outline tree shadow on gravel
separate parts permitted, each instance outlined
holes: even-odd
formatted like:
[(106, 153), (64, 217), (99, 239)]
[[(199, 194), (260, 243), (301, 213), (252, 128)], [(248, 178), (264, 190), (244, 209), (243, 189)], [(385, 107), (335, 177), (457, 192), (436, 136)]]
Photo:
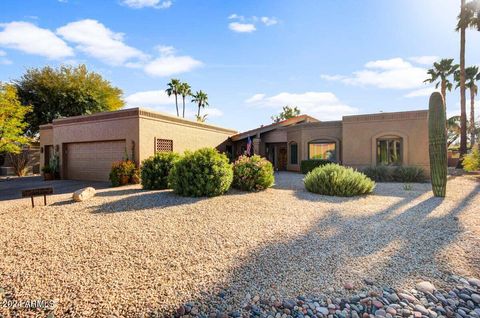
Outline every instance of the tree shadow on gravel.
[(178, 206), (194, 204), (201, 201), (209, 198), (206, 197), (199, 197), (195, 198), (191, 197), (184, 197), (174, 194), (173, 191), (159, 191), (142, 193), (140, 190), (140, 194), (132, 195), (115, 200), (106, 202), (94, 207), (93, 213), (101, 214), (105, 214), (123, 212), (132, 212), (141, 210), (156, 209), (161, 209), (174, 206)]
[[(311, 296), (322, 296), (333, 292), (327, 292), (329, 286), (336, 286), (339, 292), (346, 294), (342, 287), (346, 281), (353, 281), (358, 289), (364, 287), (363, 279), (367, 277), (376, 281), (379, 286), (400, 286), (404, 283), (414, 281), (420, 277), (442, 280), (449, 271), (437, 257), (442, 250), (454, 242), (462, 230), (458, 217), (472, 201), (480, 195), (480, 185), (478, 185), (457, 204), (451, 207), (446, 200), (430, 196), (408, 207), (403, 206), (418, 196), (408, 197), (372, 215), (361, 215), (345, 218), (340, 210), (333, 207), (330, 213), (316, 222), (308, 232), (289, 240), (285, 240), (259, 248), (250, 254), (247, 258), (238, 260), (238, 266), (232, 269), (227, 282), (213, 286), (190, 302), (198, 304), (215, 304), (214, 308), (226, 312), (229, 305), (239, 310), (247, 292), (251, 295), (274, 295), (281, 298), (292, 298), (300, 295)], [(444, 204), (449, 209), (438, 215), (431, 216), (432, 212)], [(205, 310), (207, 314), (212, 311)]]

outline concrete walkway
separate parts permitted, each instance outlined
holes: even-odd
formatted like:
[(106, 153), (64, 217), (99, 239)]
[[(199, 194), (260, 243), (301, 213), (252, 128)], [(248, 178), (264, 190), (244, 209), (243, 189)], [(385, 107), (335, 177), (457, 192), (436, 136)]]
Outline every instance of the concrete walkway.
[(111, 185), (107, 182), (90, 181), (70, 180), (58, 180), (44, 181), (42, 176), (28, 176), (26, 177), (20, 177), (4, 178), (0, 179), (0, 201), (21, 198), (21, 191), (27, 189), (45, 187), (53, 187), (54, 191), (54, 194), (60, 194), (71, 193), (81, 188), (91, 186), (97, 189), (106, 188)]

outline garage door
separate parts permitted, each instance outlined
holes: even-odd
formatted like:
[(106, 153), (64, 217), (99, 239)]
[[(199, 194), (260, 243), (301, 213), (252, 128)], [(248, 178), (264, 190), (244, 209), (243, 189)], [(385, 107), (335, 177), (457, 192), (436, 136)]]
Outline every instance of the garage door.
[(125, 141), (107, 141), (103, 142), (98, 142), (76, 143), (68, 144), (67, 149), (67, 178), (74, 180), (108, 181), (108, 179), (112, 163), (123, 159), (125, 152)]

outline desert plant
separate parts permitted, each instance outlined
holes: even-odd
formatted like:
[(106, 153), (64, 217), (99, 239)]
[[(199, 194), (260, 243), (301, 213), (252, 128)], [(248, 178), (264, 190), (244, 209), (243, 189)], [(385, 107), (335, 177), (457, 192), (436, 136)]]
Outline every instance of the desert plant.
[(225, 193), (229, 188), (232, 182), (233, 176), (233, 171), (226, 154), (220, 154), (215, 148), (202, 148), (194, 152), (186, 151), (183, 157), (175, 163), (170, 172), (169, 179), (170, 184), (175, 193), (184, 196), (200, 197), (201, 196), (216, 196)]
[(162, 152), (156, 154), (150, 158), (146, 159), (142, 162), (141, 175), (141, 182), (143, 189), (154, 190), (168, 189), (168, 178), (170, 171), (173, 167), (174, 163), (180, 159), (180, 155), (176, 153), (172, 152)]
[(364, 168), (362, 171), (365, 175), (376, 182), (388, 182), (393, 181), (393, 178), (392, 169), (386, 166), (382, 165), (377, 165), (379, 166), (375, 166)]
[(447, 146), (446, 119), (444, 103), (442, 95), (435, 91), (430, 97), (429, 104), (429, 114), (428, 118), (429, 130), (429, 151), (431, 174), (431, 182), (434, 195), (438, 197), (445, 197), (446, 193), (447, 173)]
[(59, 177), (60, 170), (59, 163), (60, 165), (59, 160), (60, 162), (59, 156), (57, 152), (54, 152), (52, 156), (50, 157), (48, 165), (51, 170), (53, 177)]
[(24, 176), (27, 174), (28, 170), (28, 165), (30, 161), (31, 157), (28, 148), (24, 148), (18, 153), (10, 153), (8, 154), (14, 170), (15, 175), (20, 176)]
[(112, 165), (111, 171), (109, 175), (109, 178), (113, 187), (118, 186), (125, 185), (129, 183), (136, 170), (135, 162), (128, 160), (126, 161), (122, 161), (114, 162)]
[(274, 172), (272, 164), (268, 160), (257, 155), (249, 157), (247, 156), (240, 156), (237, 161), (233, 164), (233, 181), (232, 186), (238, 189), (248, 191), (256, 191), (263, 190), (273, 185), (274, 181)]
[(476, 171), (480, 170), (480, 152), (478, 148), (474, 148), (471, 153), (464, 156), (463, 161), (463, 166), (464, 170), (469, 172)]
[(393, 180), (397, 182), (404, 182), (408, 183), (417, 182), (425, 182), (426, 178), (425, 172), (423, 168), (414, 166), (398, 166), (400, 167), (396, 167), (393, 171)]
[(350, 168), (344, 167), (334, 163), (315, 168), (304, 177), (304, 183), (307, 190), (310, 192), (326, 195), (335, 196), (343, 196), (347, 197), (371, 193), (375, 187), (375, 182), (362, 173)]
[(321, 159), (311, 159), (307, 160), (302, 160), (300, 166), (301, 173), (306, 174), (316, 168), (327, 164), (332, 163), (332, 161)]

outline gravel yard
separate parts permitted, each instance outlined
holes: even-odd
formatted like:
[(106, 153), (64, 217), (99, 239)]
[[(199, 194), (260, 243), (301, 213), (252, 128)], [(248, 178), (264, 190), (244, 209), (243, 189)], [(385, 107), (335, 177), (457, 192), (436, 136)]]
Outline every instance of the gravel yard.
[[(39, 299), (55, 300), (55, 317), (99, 317), (108, 316), (137, 317), (156, 313), (161, 315), (189, 302), (196, 303), (200, 312), (209, 312), (209, 306), (228, 311), (241, 307), (247, 296), (296, 297), (300, 295), (345, 295), (365, 288), (365, 278), (378, 284), (398, 288), (411, 288), (420, 280), (428, 280), (443, 288), (452, 274), (480, 278), (480, 182), (470, 177), (457, 177), (449, 180), (446, 200), (432, 197), (429, 184), (413, 184), (410, 191), (399, 183), (378, 184), (374, 195), (354, 198), (327, 197), (304, 192), (300, 174), (281, 173), (276, 175), (276, 187), (259, 193), (246, 193), (232, 190), (227, 195), (211, 198), (181, 198), (168, 191), (143, 191), (137, 186), (132, 186), (100, 190), (95, 198), (87, 202), (73, 203), (67, 194), (53, 196), (48, 207), (38, 206), (31, 210), (29, 198), (0, 202), (0, 286), (10, 299), (23, 300)], [(14, 315), (16, 310), (0, 308), (0, 313)], [(345, 284), (353, 286), (353, 290), (345, 290)]]

